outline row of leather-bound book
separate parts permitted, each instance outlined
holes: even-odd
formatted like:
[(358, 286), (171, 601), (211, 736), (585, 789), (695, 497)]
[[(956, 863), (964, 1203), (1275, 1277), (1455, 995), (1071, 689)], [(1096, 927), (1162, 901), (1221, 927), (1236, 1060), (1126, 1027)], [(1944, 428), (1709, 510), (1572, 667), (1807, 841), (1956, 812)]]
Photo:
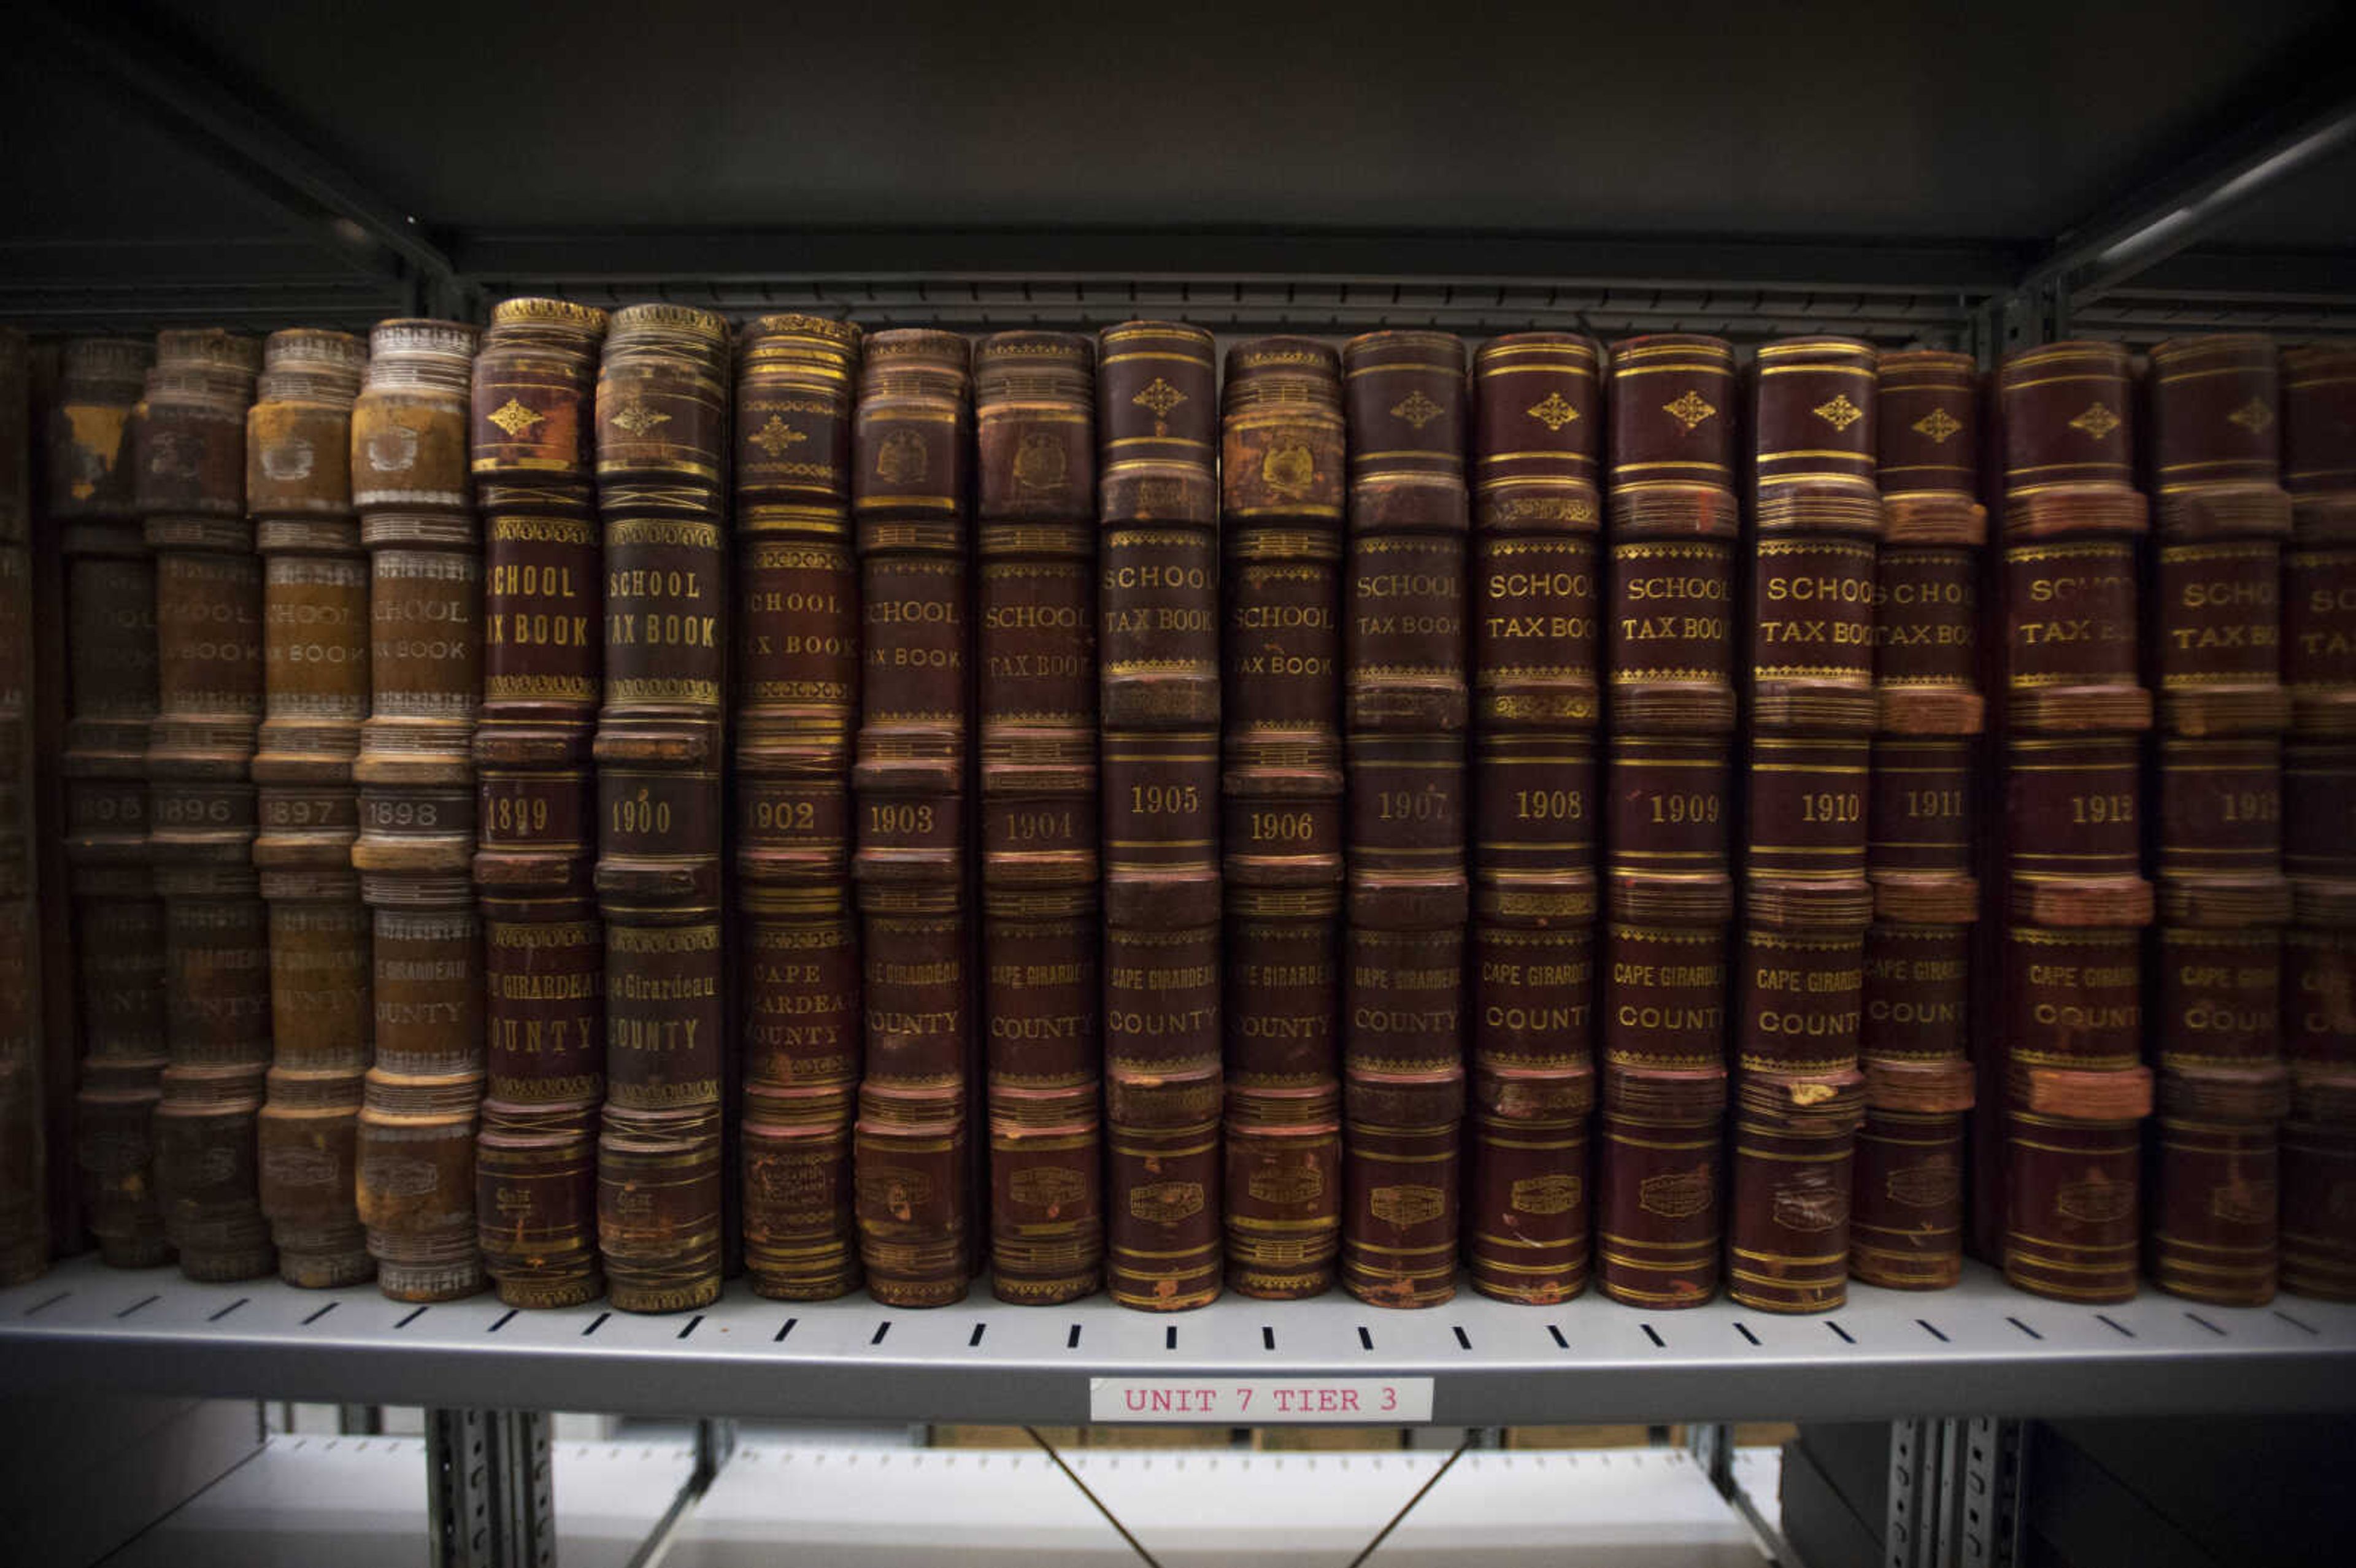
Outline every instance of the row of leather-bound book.
[[(2233, 336), (2034, 347), (1984, 378), (1966, 356), (1816, 336), (1763, 343), (1519, 332), (1478, 346), (1430, 330), (1234, 341), (1173, 322), (986, 336), (520, 298), (466, 323), (65, 342), (35, 460), (0, 471), (0, 588), (12, 595), (0, 694), (13, 830), (41, 764), (62, 772), (66, 878), (32, 901), (25, 833), (0, 858), (0, 969), (68, 933), (81, 1038), (70, 1125), (82, 1221), (107, 1262), (443, 1300), (492, 1286), (517, 1307), (695, 1307), (739, 1267), (765, 1296), (941, 1305), (984, 1274), (1002, 1299), (1186, 1309), (1229, 1291), (1427, 1307), (1458, 1287), (1541, 1304), (1598, 1286), (1623, 1303), (1828, 1309), (1847, 1286), (1944, 1287), (1972, 1250), (2029, 1291), (2098, 1303), (2158, 1285), (2208, 1302), (2356, 1292), (2356, 350)], [(0, 1264), (23, 1278), (48, 1258), (30, 976), (0, 1003)], [(31, 741), (27, 652), (48, 615), (65, 622), (62, 746)], [(53, 543), (63, 592), (30, 613), (28, 541)], [(17, 339), (0, 411), (26, 429)]]

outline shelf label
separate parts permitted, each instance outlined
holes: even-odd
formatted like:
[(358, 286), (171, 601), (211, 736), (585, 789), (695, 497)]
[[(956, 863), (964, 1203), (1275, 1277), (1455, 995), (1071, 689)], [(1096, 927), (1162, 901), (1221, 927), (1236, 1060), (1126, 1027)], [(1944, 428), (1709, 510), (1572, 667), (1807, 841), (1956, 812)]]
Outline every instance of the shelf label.
[(1311, 1423), (1383, 1424), (1429, 1422), (1432, 1418), (1433, 1378), (1333, 1379), (1091, 1378), (1089, 1420), (1093, 1423), (1134, 1423), (1258, 1425)]

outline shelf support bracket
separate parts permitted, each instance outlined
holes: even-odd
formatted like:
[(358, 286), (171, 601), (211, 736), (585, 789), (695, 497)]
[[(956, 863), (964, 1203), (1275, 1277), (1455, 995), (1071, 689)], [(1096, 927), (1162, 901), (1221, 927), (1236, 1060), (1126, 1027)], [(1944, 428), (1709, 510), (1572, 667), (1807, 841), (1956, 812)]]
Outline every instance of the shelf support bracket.
[(433, 1568), (554, 1568), (556, 1554), (549, 1416), (542, 1413), (435, 1408), (426, 1412), (430, 1559)]

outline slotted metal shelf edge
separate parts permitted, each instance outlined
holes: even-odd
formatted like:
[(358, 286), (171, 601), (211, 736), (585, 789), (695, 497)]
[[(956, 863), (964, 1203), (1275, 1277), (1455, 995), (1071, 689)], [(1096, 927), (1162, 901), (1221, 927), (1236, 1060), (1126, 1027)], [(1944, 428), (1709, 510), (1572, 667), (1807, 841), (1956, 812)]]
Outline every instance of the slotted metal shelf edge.
[(1493, 1424), (1645, 1420), (1875, 1419), (1967, 1413), (2041, 1416), (2356, 1411), (2356, 1307), (2286, 1297), (2265, 1308), (2206, 1307), (2148, 1291), (2132, 1303), (2096, 1309), (2019, 1294), (1976, 1264), (1954, 1291), (1921, 1295), (1853, 1286), (1848, 1306), (1826, 1317), (1778, 1317), (1723, 1302), (1683, 1312), (1644, 1312), (1589, 1295), (1554, 1307), (1511, 1307), (1470, 1294), (1427, 1312), (1384, 1312), (1343, 1296), (1281, 1304), (1226, 1297), (1205, 1310), (1166, 1317), (1121, 1309), (1102, 1296), (1062, 1307), (1007, 1307), (978, 1287), (966, 1304), (930, 1311), (890, 1310), (862, 1296), (820, 1304), (766, 1301), (737, 1282), (706, 1312), (650, 1318), (593, 1307), (555, 1312), (513, 1312), (489, 1296), (423, 1307), (388, 1301), (369, 1286), (313, 1293), (269, 1281), (199, 1285), (169, 1270), (118, 1271), (82, 1258), (0, 1296), (0, 1393), (79, 1388), (386, 1403), (809, 1419), (1072, 1423), (1088, 1420), (1091, 1378), (1433, 1378), (1435, 1424)]

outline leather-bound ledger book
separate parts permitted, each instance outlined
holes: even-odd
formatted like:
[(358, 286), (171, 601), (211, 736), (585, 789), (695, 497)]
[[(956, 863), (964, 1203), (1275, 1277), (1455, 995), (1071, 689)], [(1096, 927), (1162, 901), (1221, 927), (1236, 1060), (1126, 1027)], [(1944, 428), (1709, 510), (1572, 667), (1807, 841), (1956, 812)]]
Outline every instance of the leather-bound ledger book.
[(1604, 1294), (1629, 1305), (1657, 1308), (1701, 1305), (1720, 1283), (1729, 931), (1733, 911), (1730, 847), (1739, 805), (1732, 772), (1738, 500), (1734, 487), (1738, 398), (1732, 347), (1713, 336), (1659, 335), (1623, 340), (1610, 350), (1606, 641), (1609, 686), (1603, 797), (1605, 910), (1600, 1034), (1604, 1063), (1597, 1156), (1598, 1274)]
[(597, 1233), (610, 1299), (622, 1311), (669, 1313), (716, 1300), (723, 1267), (723, 1083), (727, 1064), (722, 851), (723, 730), (729, 633), (727, 510), (733, 371), (729, 325), (711, 312), (658, 303), (615, 311), (603, 344), (595, 390), (595, 474), (604, 555), (604, 688), (592, 750), (597, 774), (597, 858), (593, 880), (605, 925), (606, 1060), (597, 1165)]
[(1103, 1274), (1098, 946), (1096, 613), (1096, 344), (1086, 336), (1023, 330), (986, 336), (974, 348), (978, 498), (975, 624), (980, 785), (981, 1029), (986, 1057), (992, 1282), (998, 1298), (1024, 1305), (1063, 1302), (1096, 1292)]
[(871, 335), (864, 345), (853, 433), (852, 512), (861, 573), (862, 688), (853, 769), (855, 826), (852, 875), (862, 923), (864, 1059), (853, 1143), (854, 1205), (862, 1262), (870, 1292), (884, 1305), (929, 1307), (962, 1300), (969, 1285), (972, 1197), (967, 1105), (972, 1025), (967, 796), (971, 678), (968, 567), (971, 436), (970, 355), (966, 339), (950, 332), (905, 328)]
[(735, 407), (736, 657), (734, 849), (741, 934), (739, 1004), (742, 1025), (742, 1209), (746, 1267), (756, 1293), (782, 1299), (819, 1299), (846, 1294), (861, 1280), (852, 1188), (852, 1127), (862, 1053), (857, 941), (851, 891), (851, 752), (861, 676), (860, 592), (851, 526), (852, 400), (861, 360), (859, 328), (847, 322), (793, 315), (756, 317), (742, 333)]
[(1873, 643), (1877, 553), (1883, 523), (1876, 465), (1876, 367), (1872, 347), (1851, 338), (1802, 336), (1762, 345), (1751, 375), (1754, 450), (1749, 603), (1748, 759), (1728, 1264), (1730, 1296), (1744, 1305), (1782, 1313), (1830, 1310), (1846, 1301), (1854, 1143), (1863, 1107), (1859, 1052), (1865, 941), (1874, 897), (1866, 875), (1870, 738), (1877, 720)]
[(1098, 389), (1101, 760), (1107, 1175), (1107, 1284), (1117, 1303), (1151, 1310), (1183, 1310), (1212, 1301), (1222, 1288), (1220, 727), (1218, 405), (1212, 336), (1183, 324), (1132, 320), (1099, 334)]
[(1350, 1293), (1376, 1306), (1421, 1308), (1453, 1297), (1459, 1236), (1461, 1137), (1465, 1100), (1464, 954), (1471, 903), (1465, 858), (1469, 699), (1465, 629), (1471, 504), (1465, 475), (1467, 389), (1464, 343), (1450, 334), (1394, 330), (1356, 336), (1344, 349), (1344, 398), (1351, 438), (1345, 620), (1345, 724), (1349, 821), (1344, 1005), (1344, 1208), (1342, 1278)]
[(360, 831), (351, 853), (372, 918), (371, 1008), (375, 1047), (359, 1115), (358, 1200), (380, 1290), (396, 1300), (428, 1302), (471, 1296), (484, 1286), (475, 1219), (475, 1143), (484, 1073), (482, 943), (470, 872), (477, 836), (472, 744), (481, 677), (481, 556), (469, 468), (469, 385), (478, 331), (457, 322), (401, 318), (377, 324), (351, 425), (351, 487), (370, 562), (370, 707), (353, 773), (359, 789)]
[(484, 547), (482, 703), (474, 738), (477, 834), (473, 872), (484, 936), (485, 1091), (476, 1143), (475, 1200), (477, 1244), (498, 1296), (512, 1307), (576, 1306), (604, 1293), (595, 1221), (595, 1141), (605, 1085), (604, 935), (592, 888), (595, 795), (591, 752), (603, 672), (603, 555), (593, 507), (594, 378), (607, 316), (603, 311), (552, 299), (520, 298), (496, 305), (472, 370), (468, 434)]
[(73, 1135), (83, 1218), (104, 1262), (116, 1266), (151, 1266), (169, 1257), (154, 1179), (153, 1118), (167, 1054), (164, 976), (164, 921), (148, 858), (145, 750), (157, 702), (155, 567), (134, 505), (132, 414), (155, 354), (152, 344), (124, 337), (69, 341), (48, 431), (48, 507), (65, 558), (69, 710), (61, 770), (67, 783), (65, 831), (82, 1036)]
[(1982, 426), (1976, 368), (1968, 355), (1912, 348), (1879, 357), (1876, 425), (1885, 528), (1876, 569), (1874, 666), (1877, 720), (1868, 809), (1867, 871), (1874, 904), (1864, 953), (1859, 1051), (1866, 1103), (1853, 1168), (1849, 1269), (1859, 1281), (1894, 1288), (1944, 1289), (1960, 1279), (1964, 1213), (1964, 1115), (1976, 1098), (1969, 1053), (1970, 935), (1979, 907), (1972, 835), (1986, 704), (1979, 690), (1978, 585), (1987, 511), (1977, 498)]
[(1337, 1025), (1344, 830), (1339, 582), (1345, 499), (1346, 460), (1339, 354), (1314, 338), (1247, 338), (1228, 349), (1222, 396), (1223, 822), (1225, 1068), (1224, 1169), (1226, 1283), (1243, 1296), (1289, 1299), (1324, 1293), (1336, 1280), (1344, 1196)]
[(2021, 1288), (2067, 1300), (2109, 1303), (2133, 1296), (2138, 1240), (2138, 1123), (2151, 1109), (2151, 1075), (2143, 1063), (2141, 932), (2153, 916), (2152, 887), (2141, 877), (2139, 745), (2152, 720), (2151, 694), (2138, 682), (2137, 555), (2148, 508), (2133, 484), (2129, 357), (2114, 344), (2064, 340), (2009, 356), (1999, 370), (1997, 403), (2004, 477), (1990, 624), (2003, 630), (1988, 685), (2003, 810), (1990, 813), (1990, 863), (2002, 881), (2002, 902), (1977, 934), (1974, 996), (1987, 1002), (1974, 1140), (1973, 1244)]
[(273, 1056), (258, 1125), (260, 1198), (287, 1283), (316, 1288), (359, 1283), (375, 1272), (356, 1209), (357, 1125), (370, 1045), (370, 929), (350, 853), (359, 827), (352, 769), (369, 701), (369, 572), (352, 502), (349, 427), (367, 354), (363, 341), (344, 333), (293, 328), (265, 341), (257, 401), (247, 416), (246, 497), (263, 565), (264, 712), (252, 766), (261, 827), (252, 852), (268, 909)]
[(266, 914), (251, 856), (258, 822), (250, 770), (262, 712), (262, 565), (245, 512), (245, 420), (260, 363), (261, 341), (214, 329), (163, 332), (137, 431), (135, 498), (157, 566), (158, 709), (146, 745), (151, 850), (164, 908), (169, 1052), (155, 1123), (157, 1186), (166, 1232), (189, 1278), (230, 1281), (271, 1274), (275, 1263), (258, 1195), (254, 1129), (271, 1056), (270, 960)]
[(2158, 926), (2151, 946), (2155, 1008), (2147, 1059), (2157, 1071), (2157, 1116), (2147, 1136), (2151, 1186), (2146, 1261), (2153, 1281), (2175, 1295), (2227, 1305), (2258, 1305), (2274, 1297), (2277, 1271), (2278, 1125), (2289, 1106), (2280, 1029), (2282, 932), (2292, 906), (2282, 861), (2281, 754), (2290, 703), (2280, 681), (2280, 562), (2291, 529), (2290, 499), (2280, 485), (2280, 389), (2275, 346), (2262, 336), (2222, 335), (2169, 340), (2151, 349), (2147, 386), (2155, 543), (2147, 629), (2150, 680), (2158, 695), (2154, 849)]
[(1472, 1283), (1485, 1295), (1530, 1303), (1560, 1302), (1586, 1288), (1592, 1223), (1590, 1133), (1596, 1087), (1592, 1051), (1598, 801), (1596, 787), (1601, 495), (1597, 475), (1603, 421), (1601, 352), (1579, 335), (1531, 332), (1493, 338), (1474, 355), (1472, 625), (1474, 757), (1471, 982), (1472, 1159), (1464, 1231)]
[(20, 1284), (38, 1276), (48, 1266), (51, 1243), (42, 1046), (38, 907), (32, 836), (35, 790), (32, 695), (35, 656), (31, 541), (31, 355), (23, 333), (0, 328), (0, 1285)]
[(2281, 1006), (2283, 1045), (2291, 1081), (2290, 1117), (2281, 1128), (2281, 1284), (2286, 1290), (2330, 1299), (2356, 1300), (2356, 345), (2292, 347), (2282, 354), (2284, 479), (2292, 498), (2294, 533), (2284, 558), (2282, 678), (2290, 697), (2290, 730), (2284, 758), (2284, 867), (2292, 882), (2293, 923), (2286, 934)]

